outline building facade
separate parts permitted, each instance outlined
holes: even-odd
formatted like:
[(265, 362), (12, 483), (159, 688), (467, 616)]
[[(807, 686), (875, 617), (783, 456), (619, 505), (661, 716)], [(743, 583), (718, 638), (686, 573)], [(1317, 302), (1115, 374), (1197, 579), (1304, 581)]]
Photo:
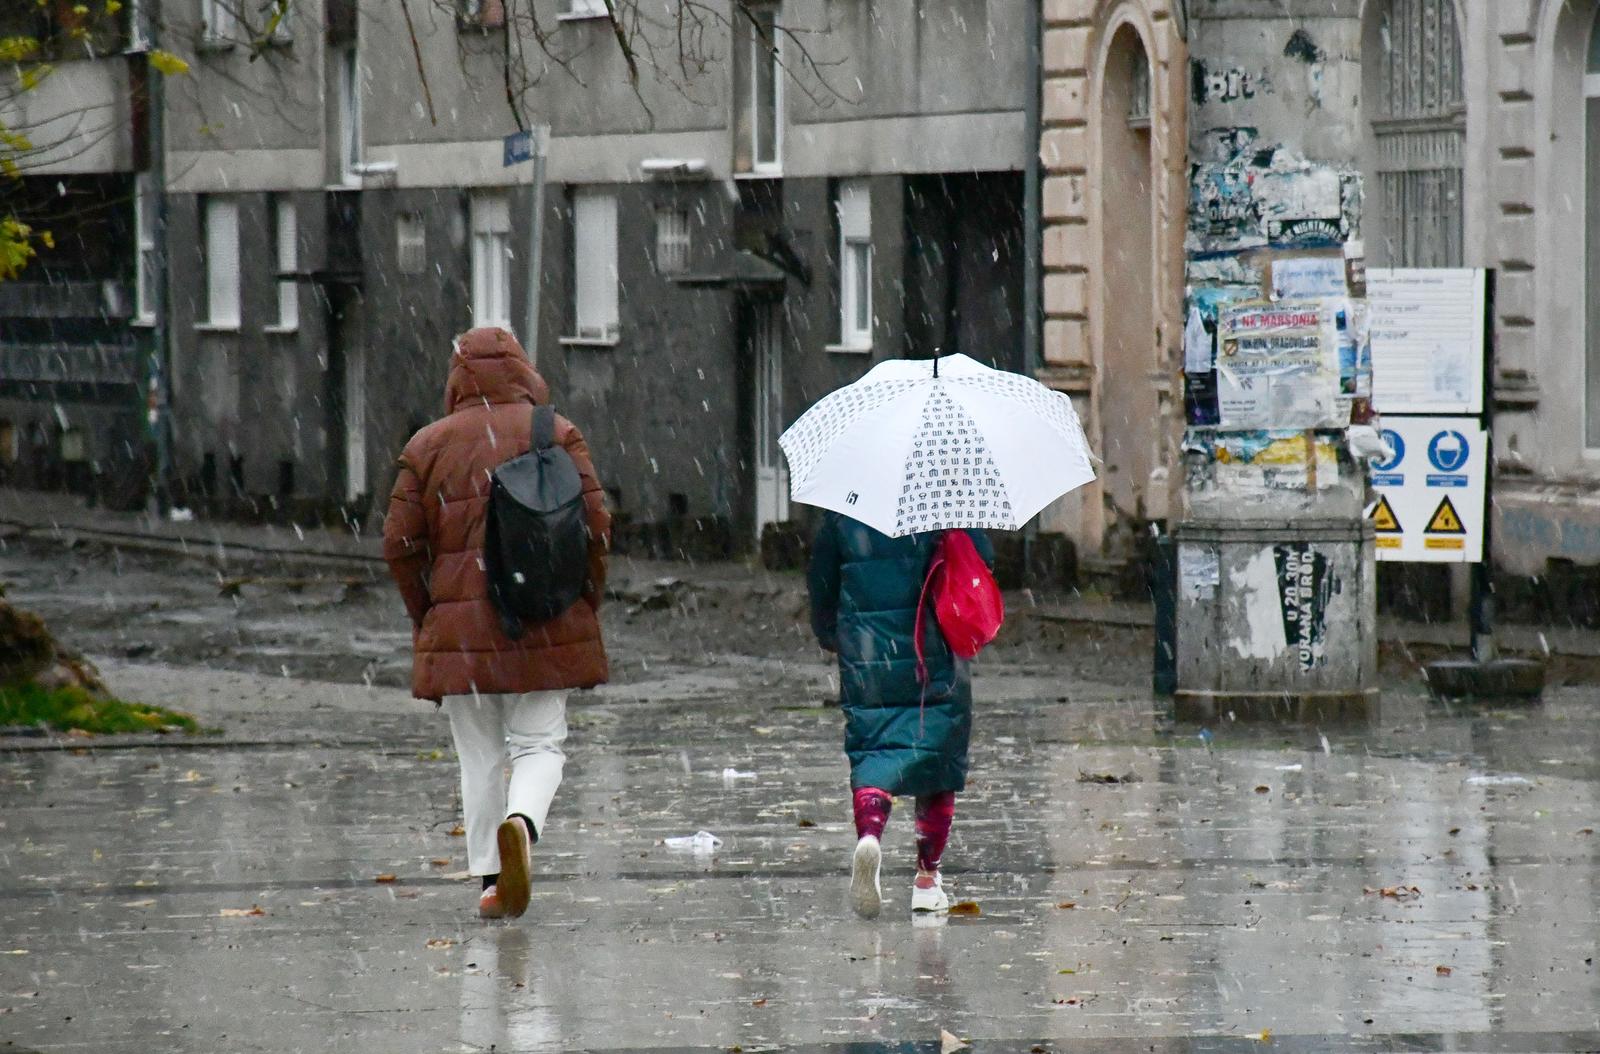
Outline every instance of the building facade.
[[(1231, 273), (1229, 233), (1269, 212), (1295, 212), (1363, 248), (1367, 266), (1466, 266), (1495, 268), (1496, 552), (1502, 568), (1532, 577), (1600, 559), (1600, 265), (1600, 134), (1590, 115), (1600, 111), (1600, 6), (1587, 0), (1292, 0), (1267, 6), (1238, 0), (1078, 2), (1045, 3), (1045, 238), (1046, 378), (1079, 398), (1106, 460), (1102, 492), (1053, 510), (1059, 523), (1091, 551), (1116, 549), (1119, 523), (1163, 519), (1174, 476), (1181, 307), (1186, 286), (1253, 278)], [(1292, 171), (1329, 190), (1327, 202), (1259, 202), (1262, 175)], [(1275, 228), (1292, 239), (1295, 224)]]
[[(165, 78), (161, 166), (130, 156), (117, 162), (130, 185), (120, 209), (124, 255), (109, 266), (142, 307), (115, 328), (144, 340), (161, 310), (157, 426), (174, 503), (247, 514), (373, 519), (406, 436), (439, 413), (452, 336), (473, 324), (501, 324), (518, 334), (552, 385), (557, 405), (585, 428), (622, 522), (657, 549), (719, 553), (753, 546), (763, 526), (793, 518), (777, 435), (816, 398), (885, 358), (959, 352), (1014, 369), (1026, 368), (1024, 181), (1030, 21), (1026, 7), (1003, 0), (858, 5), (822, 0), (696, 4), (700, 49), (691, 61), (627, 67), (667, 43), (650, 37), (681, 11), (675, 0), (661, 0), (624, 52), (600, 3), (542, 0), (531, 7), (544, 41), (501, 5), (295, 0), (277, 23), (270, 8), (221, 0), (164, 0), (146, 35), (189, 62), (189, 73)], [(503, 138), (531, 125), (550, 129), (542, 195), (531, 162), (507, 163)], [(165, 297), (134, 266), (156, 222), (163, 234)]]

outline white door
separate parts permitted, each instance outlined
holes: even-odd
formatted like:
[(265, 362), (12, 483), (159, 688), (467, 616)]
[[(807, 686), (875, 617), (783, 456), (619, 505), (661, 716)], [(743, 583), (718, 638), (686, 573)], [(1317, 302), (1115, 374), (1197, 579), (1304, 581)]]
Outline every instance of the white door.
[(755, 368), (754, 406), (755, 410), (756, 518), (755, 526), (757, 538), (768, 523), (785, 522), (789, 517), (789, 483), (787, 469), (778, 441), (784, 422), (782, 403), (782, 332), (779, 305), (759, 303), (750, 305), (748, 340)]

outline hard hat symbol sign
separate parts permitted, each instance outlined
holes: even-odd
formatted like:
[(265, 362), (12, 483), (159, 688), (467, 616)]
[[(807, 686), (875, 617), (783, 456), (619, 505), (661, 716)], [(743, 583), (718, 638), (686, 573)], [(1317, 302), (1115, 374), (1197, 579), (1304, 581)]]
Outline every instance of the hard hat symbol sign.
[(1429, 444), (1428, 457), (1438, 471), (1449, 473), (1457, 472), (1465, 465), (1470, 455), (1470, 445), (1462, 433), (1452, 430), (1445, 430), (1435, 435)]

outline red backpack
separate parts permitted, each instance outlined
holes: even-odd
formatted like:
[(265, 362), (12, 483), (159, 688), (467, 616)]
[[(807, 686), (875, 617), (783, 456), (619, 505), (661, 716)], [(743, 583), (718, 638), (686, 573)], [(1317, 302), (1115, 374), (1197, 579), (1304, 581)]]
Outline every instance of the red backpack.
[(919, 601), (915, 627), (915, 643), (919, 680), (925, 684), (928, 679), (923, 644), (923, 627), (930, 591), (939, 628), (952, 652), (963, 659), (971, 659), (995, 638), (1004, 620), (1003, 598), (989, 567), (978, 553), (968, 533), (962, 529), (943, 532), (936, 544)]

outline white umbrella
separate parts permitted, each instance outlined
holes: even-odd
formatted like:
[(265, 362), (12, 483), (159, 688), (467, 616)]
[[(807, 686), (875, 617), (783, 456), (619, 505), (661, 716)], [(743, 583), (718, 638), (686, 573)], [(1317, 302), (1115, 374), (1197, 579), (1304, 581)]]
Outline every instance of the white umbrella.
[(1018, 529), (1052, 500), (1095, 479), (1083, 431), (1068, 397), (1024, 376), (988, 368), (963, 354), (937, 359), (883, 361), (858, 381), (826, 396), (807, 411), (778, 440), (790, 464), (792, 500), (841, 512), (894, 537), (930, 530), (969, 528)]

